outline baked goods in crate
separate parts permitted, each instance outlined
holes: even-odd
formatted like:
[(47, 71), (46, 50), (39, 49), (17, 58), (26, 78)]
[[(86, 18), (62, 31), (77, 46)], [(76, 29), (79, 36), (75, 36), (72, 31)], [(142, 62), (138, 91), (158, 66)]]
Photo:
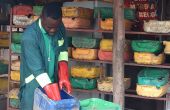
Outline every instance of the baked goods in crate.
[(66, 17), (68, 18), (64, 17), (63, 16), (62, 20), (64, 24), (65, 27), (68, 28), (90, 28), (91, 26), (91, 20), (83, 18), (70, 18)]
[[(97, 86), (98, 90), (108, 92), (113, 92), (113, 85), (112, 81), (113, 83), (113, 78), (111, 77), (106, 77), (102, 79), (98, 79), (97, 82)], [(125, 89), (128, 89), (130, 87), (131, 83), (131, 79), (129, 78), (124, 78), (124, 83)]]
[(10, 78), (11, 76), (11, 80), (18, 81), (20, 81), (20, 71), (11, 71)]
[(75, 78), (71, 77), (70, 80), (72, 87), (78, 89), (85, 89), (89, 90), (94, 89), (97, 87), (97, 79), (91, 79), (79, 78)]
[(136, 91), (138, 95), (149, 97), (161, 97), (166, 94), (169, 86), (168, 84), (165, 85), (160, 87), (160, 88), (155, 87), (157, 86), (143, 85), (138, 85), (137, 83), (137, 86)]
[(153, 20), (149, 20), (151, 21), (146, 22), (148, 21), (144, 21), (144, 31), (147, 32), (162, 33), (169, 33), (170, 31), (170, 21), (163, 21)]
[(153, 64), (151, 65), (158, 64), (163, 64), (165, 59), (165, 55), (164, 54), (160, 54), (156, 56), (156, 55), (152, 53), (142, 52), (134, 52), (134, 61), (139, 64)]
[(97, 59), (97, 55), (98, 51), (97, 49), (92, 49), (78, 48), (72, 48), (72, 57), (75, 59), (88, 60), (93, 60)]
[(169, 55), (170, 53), (170, 41), (163, 41), (163, 45), (165, 45), (164, 53)]
[(62, 7), (62, 16), (64, 17), (79, 18), (91, 19), (93, 16), (93, 9), (78, 7)]
[[(113, 27), (114, 23), (114, 22), (112, 18), (108, 18), (106, 19), (100, 20), (100, 25), (101, 29), (106, 30), (113, 30), (114, 25)], [(133, 23), (129, 20), (124, 20), (125, 26), (125, 30), (131, 30), (131, 28)]]
[(14, 60), (16, 61), (12, 61), (11, 68), (11, 69), (15, 71), (19, 71), (20, 69), (20, 61), (18, 60)]
[(98, 48), (99, 46), (99, 39), (92, 38), (88, 37), (73, 37), (72, 40), (72, 45), (77, 48)]
[(103, 69), (102, 67), (94, 66), (88, 65), (90, 66), (86, 65), (82, 66), (83, 65), (75, 65), (77, 66), (72, 66), (71, 69), (71, 75), (72, 77), (85, 78), (89, 78), (90, 79), (99, 77), (102, 73)]

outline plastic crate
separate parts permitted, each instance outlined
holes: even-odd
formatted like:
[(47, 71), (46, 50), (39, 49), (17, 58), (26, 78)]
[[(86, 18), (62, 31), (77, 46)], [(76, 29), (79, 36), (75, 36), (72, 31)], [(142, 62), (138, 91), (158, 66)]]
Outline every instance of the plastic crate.
[(169, 75), (169, 71), (165, 69), (150, 68), (146, 68), (142, 70), (141, 70), (139, 74), (138, 75), (138, 84), (141, 85), (147, 85), (154, 86), (158, 87), (158, 88), (167, 84), (168, 82)]
[(62, 99), (63, 100), (57, 101), (56, 101), (49, 99), (45, 93), (43, 91), (38, 88), (37, 88), (34, 93), (34, 101), (33, 110), (79, 110), (80, 106), (80, 104), (78, 100), (72, 96), (66, 93), (65, 91), (61, 90), (60, 94)]
[(92, 99), (88, 99), (80, 101), (80, 104), (81, 110), (121, 110), (121, 109), (120, 105), (110, 102), (100, 99), (96, 98), (90, 98)]

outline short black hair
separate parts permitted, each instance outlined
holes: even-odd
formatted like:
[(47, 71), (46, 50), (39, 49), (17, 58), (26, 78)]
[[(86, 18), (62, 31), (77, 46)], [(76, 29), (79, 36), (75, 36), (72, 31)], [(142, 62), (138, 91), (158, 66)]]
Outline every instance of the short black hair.
[(56, 20), (62, 17), (62, 11), (61, 6), (62, 8), (62, 3), (58, 2), (49, 2), (51, 3), (47, 3), (43, 8), (42, 12), (42, 16), (47, 17), (48, 17), (52, 18)]

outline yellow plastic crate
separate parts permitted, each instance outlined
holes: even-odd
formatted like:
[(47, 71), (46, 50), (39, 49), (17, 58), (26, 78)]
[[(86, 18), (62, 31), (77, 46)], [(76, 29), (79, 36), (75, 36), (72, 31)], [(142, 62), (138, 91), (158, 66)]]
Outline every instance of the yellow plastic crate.
[[(113, 30), (113, 28), (114, 22), (112, 18), (107, 18), (109, 19), (102, 20), (100, 21), (100, 25), (101, 29), (106, 30)], [(132, 25), (133, 23), (129, 20), (124, 20), (125, 26), (125, 30), (131, 30)]]
[(93, 17), (93, 10), (88, 8), (76, 7), (62, 7), (62, 13), (63, 17), (73, 17), (71, 18), (76, 17), (89, 19)]
[(159, 88), (155, 87), (157, 86), (142, 85), (138, 85), (137, 83), (137, 86), (136, 91), (138, 95), (149, 97), (162, 97), (165, 93), (166, 95), (166, 93), (168, 89), (168, 86), (170, 85), (167, 84)]
[(72, 48), (72, 57), (76, 59), (87, 60), (93, 60), (97, 59), (97, 55), (98, 51), (97, 49), (92, 49), (78, 48)]
[(8, 79), (6, 78), (0, 78), (0, 91), (7, 91), (8, 87)]
[(7, 39), (0, 39), (0, 46), (9, 46), (9, 40)]
[[(99, 78), (97, 81), (98, 90), (108, 92), (113, 92), (113, 85), (112, 81), (113, 83), (112, 77), (105, 77), (105, 78), (101, 80)], [(124, 78), (124, 83), (125, 89), (128, 89), (130, 87), (131, 83), (131, 79), (129, 78)]]
[(166, 54), (170, 54), (170, 41), (163, 41), (163, 43), (165, 46), (164, 53)]
[(79, 18), (69, 18), (63, 17), (62, 19), (63, 23), (66, 28), (89, 28), (91, 25), (91, 21), (89, 19)]
[(100, 50), (105, 51), (110, 51), (111, 53), (112, 49), (113, 43), (112, 39), (102, 39), (100, 42)]
[(20, 81), (20, 71), (11, 71), (11, 75), (10, 76), (12, 80), (16, 81)]
[(19, 93), (19, 88), (15, 88), (13, 89), (9, 92), (8, 97), (12, 99), (19, 99), (18, 95)]
[(100, 76), (101, 73), (102, 75), (102, 67), (87, 67), (83, 66), (85, 67), (81, 66), (75, 66), (71, 67), (71, 76), (81, 78), (91, 78), (89, 79), (94, 78), (96, 78)]
[(160, 54), (157, 56), (151, 53), (139, 52), (134, 52), (134, 61), (139, 64), (152, 64), (152, 65), (156, 64), (160, 64), (164, 63), (165, 57), (165, 55), (164, 54)]

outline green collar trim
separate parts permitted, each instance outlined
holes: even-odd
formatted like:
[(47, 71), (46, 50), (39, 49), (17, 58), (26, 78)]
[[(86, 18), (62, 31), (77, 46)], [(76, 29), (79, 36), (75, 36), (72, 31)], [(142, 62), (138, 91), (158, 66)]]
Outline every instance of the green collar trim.
[(39, 19), (39, 26), (42, 33), (45, 34), (47, 33), (43, 27), (42, 26), (41, 19)]

